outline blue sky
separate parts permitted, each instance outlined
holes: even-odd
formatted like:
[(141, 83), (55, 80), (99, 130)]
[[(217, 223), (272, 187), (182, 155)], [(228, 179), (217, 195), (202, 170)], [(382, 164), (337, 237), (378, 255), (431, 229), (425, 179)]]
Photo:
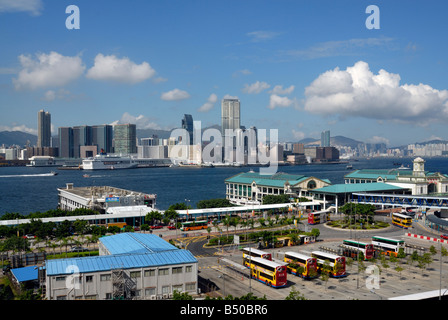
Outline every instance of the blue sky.
[[(381, 1), (341, 0), (319, 1), (281, 0), (195, 1), (191, 0), (151, 1), (122, 1), (0, 0), (0, 38), (2, 42), (0, 53), (0, 130), (19, 130), (37, 133), (37, 111), (44, 109), (51, 113), (54, 133), (61, 126), (89, 125), (125, 122), (136, 123), (138, 128), (170, 129), (180, 126), (183, 114), (189, 113), (204, 126), (220, 124), (220, 101), (227, 96), (238, 97), (241, 102), (241, 125), (267, 129), (278, 129), (281, 141), (295, 141), (308, 137), (318, 138), (322, 130), (331, 130), (331, 136), (342, 135), (366, 142), (386, 142), (389, 147), (437, 138), (448, 139), (446, 125), (448, 120), (447, 1)], [(78, 6), (80, 13), (80, 29), (66, 29), (66, 7), (72, 4)], [(379, 29), (367, 29), (366, 20), (371, 15), (365, 11), (370, 4), (379, 7)]]

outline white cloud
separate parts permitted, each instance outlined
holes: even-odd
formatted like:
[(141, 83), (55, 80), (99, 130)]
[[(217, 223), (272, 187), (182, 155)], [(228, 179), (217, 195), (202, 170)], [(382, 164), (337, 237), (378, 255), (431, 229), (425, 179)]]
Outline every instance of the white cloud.
[(283, 95), (290, 94), (294, 91), (295, 87), (296, 86), (292, 85), (291, 86), (287, 88), (283, 88), (283, 86), (281, 85), (276, 85), (269, 93), (280, 95)]
[(330, 41), (319, 43), (314, 46), (304, 49), (292, 50), (284, 51), (283, 54), (292, 58), (308, 59), (312, 59), (337, 56), (351, 56), (361, 54), (364, 49), (368, 49), (376, 47), (385, 48), (394, 47), (393, 38), (383, 37), (377, 38), (357, 38), (346, 40)]
[(306, 135), (305, 134), (305, 133), (301, 131), (297, 131), (294, 129), (292, 130), (293, 138), (296, 140), (300, 140), (304, 139)]
[(225, 99), (238, 99), (238, 96), (234, 96), (227, 94), (222, 98)]
[(241, 75), (249, 75), (253, 73), (249, 70), (247, 69), (244, 69), (236, 71), (233, 75), (233, 77), (239, 77)]
[(294, 106), (296, 107), (298, 103), (297, 103), (296, 99), (291, 99), (287, 97), (283, 97), (275, 94), (272, 94), (270, 97), (270, 102), (268, 107), (271, 109), (274, 109), (278, 107), (287, 107)]
[(112, 81), (133, 84), (138, 83), (146, 80), (150, 78), (155, 74), (155, 70), (150, 66), (148, 62), (143, 62), (140, 64), (136, 64), (127, 57), (119, 58), (114, 55), (110, 55), (106, 56), (100, 53), (95, 58), (93, 67), (89, 69), (86, 76), (91, 79), (98, 80)]
[(43, 8), (43, 4), (41, 0), (0, 0), (0, 12), (28, 12), (32, 15), (36, 16), (40, 15)]
[(249, 85), (245, 83), (245, 87), (241, 90), (245, 93), (252, 94), (257, 94), (269, 88), (271, 86), (265, 82), (262, 82), (258, 81), (254, 83)]
[(376, 74), (371, 72), (366, 62), (360, 61), (343, 71), (338, 68), (324, 72), (305, 89), (305, 98), (304, 108), (307, 112), (323, 115), (334, 115), (360, 117), (381, 120), (391, 120), (400, 122), (413, 123), (420, 125), (426, 125), (430, 122), (441, 120), (448, 120), (448, 90), (437, 90), (428, 85), (422, 84), (406, 84), (400, 85), (400, 76), (382, 69)]
[(154, 121), (155, 120), (148, 117), (142, 115), (136, 116), (131, 115), (127, 112), (125, 112), (122, 116), (120, 120), (117, 120), (111, 123), (111, 125), (122, 124), (136, 124), (137, 129), (156, 129), (158, 130), (163, 129)]
[(369, 143), (376, 144), (383, 143), (387, 145), (391, 144), (390, 143), (390, 140), (386, 138), (378, 136), (374, 136), (366, 141)]
[(206, 103), (201, 106), (198, 110), (200, 112), (207, 112), (211, 110), (216, 102), (217, 102), (217, 95), (213, 93), (213, 94), (210, 95)]
[(72, 81), (80, 77), (84, 71), (85, 67), (82, 62), (81, 58), (78, 56), (71, 57), (62, 55), (56, 52), (51, 52), (48, 54), (36, 54), (37, 60), (33, 60), (29, 55), (20, 55), (19, 59), (22, 69), (19, 73), (17, 79), (12, 79), (16, 89), (22, 89), (24, 88), (35, 89), (56, 86), (63, 86)]
[(29, 128), (25, 125), (18, 125), (17, 124), (10, 126), (0, 125), (0, 132), (3, 131), (18, 131), (25, 132), (30, 134), (37, 135), (38, 134), (37, 129)]
[(255, 32), (250, 32), (245, 34), (250, 37), (252, 42), (259, 42), (269, 40), (274, 38), (279, 35), (279, 33), (270, 31), (253, 31)]
[(176, 89), (166, 92), (161, 95), (161, 99), (164, 100), (170, 101), (175, 100), (181, 100), (188, 99), (190, 96), (188, 92), (182, 90)]
[(64, 100), (70, 100), (73, 96), (70, 91), (62, 88), (56, 91), (54, 90), (48, 90), (44, 95), (43, 100), (45, 101)]

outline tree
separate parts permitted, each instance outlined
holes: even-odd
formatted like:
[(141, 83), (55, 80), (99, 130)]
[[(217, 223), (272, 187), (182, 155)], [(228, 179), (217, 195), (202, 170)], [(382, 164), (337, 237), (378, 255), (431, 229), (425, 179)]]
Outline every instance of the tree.
[(275, 204), (290, 203), (289, 195), (285, 194), (280, 194), (282, 195), (265, 195), (262, 200), (263, 204)]
[(285, 299), (286, 300), (308, 300), (302, 295), (301, 295), (299, 290), (295, 290), (297, 289), (293, 286), (292, 289), (289, 294)]
[(152, 225), (156, 224), (155, 223), (155, 221), (159, 221), (163, 218), (161, 213), (159, 211), (153, 210), (152, 211), (148, 213), (145, 217), (145, 221), (149, 222)]

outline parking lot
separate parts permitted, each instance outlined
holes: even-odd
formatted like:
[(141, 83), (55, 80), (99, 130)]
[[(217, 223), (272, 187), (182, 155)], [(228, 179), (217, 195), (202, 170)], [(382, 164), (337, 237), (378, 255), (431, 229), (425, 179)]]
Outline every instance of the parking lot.
[[(253, 279), (249, 279), (240, 272), (238, 268), (232, 266), (229, 261), (242, 265), (242, 252), (235, 248), (228, 248), (221, 257), (209, 257), (199, 258), (200, 277), (206, 279), (217, 287), (210, 294), (214, 296), (225, 296), (230, 294), (234, 296), (241, 296), (251, 292), (260, 297), (266, 296), (267, 300), (284, 300), (292, 290), (297, 290), (308, 300), (384, 300), (390, 298), (448, 287), (445, 283), (448, 279), (448, 257), (444, 257), (440, 262), (440, 244), (436, 244), (437, 254), (432, 256), (433, 262), (423, 269), (418, 267), (416, 263), (411, 264), (405, 259), (397, 263), (390, 263), (388, 268), (383, 267), (378, 259), (376, 265), (371, 262), (364, 262), (365, 270), (358, 273), (358, 267), (356, 262), (346, 268), (347, 277), (341, 278), (329, 278), (326, 282), (320, 279), (306, 280), (288, 273), (288, 282), (286, 287), (277, 289), (271, 288)], [(336, 248), (341, 243), (341, 240), (325, 241), (299, 246), (264, 250), (272, 253), (272, 258), (282, 260), (285, 251), (309, 252), (326, 248)], [(400, 237), (410, 246), (409, 252), (417, 250), (420, 254), (429, 250), (431, 242), (412, 239), (404, 235)], [(397, 266), (402, 267), (401, 271), (394, 270)], [(374, 274), (375, 270), (379, 271), (378, 275)]]

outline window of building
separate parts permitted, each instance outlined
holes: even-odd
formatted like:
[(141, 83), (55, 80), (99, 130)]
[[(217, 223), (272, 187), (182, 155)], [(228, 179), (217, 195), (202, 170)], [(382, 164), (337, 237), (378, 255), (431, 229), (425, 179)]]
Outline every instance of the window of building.
[(181, 284), (177, 285), (173, 285), (173, 292), (178, 291), (176, 292), (181, 293), (183, 290), (183, 285)]
[(156, 288), (154, 287), (150, 287), (152, 288), (146, 288), (145, 291), (145, 296), (152, 296), (156, 294)]
[(66, 279), (66, 277), (64, 276), (58, 276), (54, 279), (57, 281), (65, 281)]
[(131, 272), (130, 273), (130, 277), (133, 278), (137, 278), (141, 277), (141, 271), (133, 271)]
[(144, 276), (147, 277), (154, 276), (156, 275), (156, 271), (155, 269), (151, 269), (149, 270), (145, 270), (144, 272)]
[(194, 283), (186, 283), (185, 286), (186, 291), (195, 291), (196, 287), (196, 283), (192, 282)]
[(185, 269), (186, 274), (187, 273), (192, 272), (193, 268), (192, 266), (186, 266)]
[(90, 276), (86, 276), (86, 283), (94, 282), (93, 281), (93, 277), (91, 274)]
[(170, 286), (162, 286), (162, 294), (169, 294), (170, 292)]
[(111, 274), (104, 274), (100, 275), (100, 281), (110, 281), (111, 279)]
[(169, 275), (169, 269), (167, 268), (161, 268), (163, 269), (159, 269), (158, 275), (160, 276), (165, 275)]
[(182, 267), (173, 267), (172, 270), (172, 274), (178, 274), (182, 273)]

